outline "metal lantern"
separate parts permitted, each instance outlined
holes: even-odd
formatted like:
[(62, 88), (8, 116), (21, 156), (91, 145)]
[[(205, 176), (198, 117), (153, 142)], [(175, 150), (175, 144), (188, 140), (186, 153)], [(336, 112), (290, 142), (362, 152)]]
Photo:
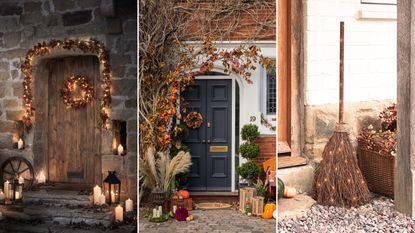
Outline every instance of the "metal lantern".
[(24, 182), (20, 182), (20, 180), (18, 179), (14, 179), (10, 182), (6, 182), (7, 187), (4, 187), (5, 194), (4, 192), (5, 198), (6, 200), (12, 203), (19, 202), (23, 201), (22, 200), (23, 194), (23, 190)]
[(119, 180), (115, 174), (117, 172), (113, 171), (108, 171), (108, 175), (104, 180), (104, 186), (103, 184), (105, 199), (107, 204), (119, 204), (120, 202), (121, 185), (121, 181)]

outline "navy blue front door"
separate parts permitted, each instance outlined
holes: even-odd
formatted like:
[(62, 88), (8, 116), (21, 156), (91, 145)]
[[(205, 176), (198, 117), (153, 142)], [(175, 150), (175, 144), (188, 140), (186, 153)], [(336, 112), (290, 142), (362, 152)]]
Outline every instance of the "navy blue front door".
[(184, 94), (185, 99), (187, 103), (187, 113), (194, 111), (201, 113), (203, 117), (203, 123), (201, 127), (197, 129), (189, 129), (189, 137), (184, 143), (189, 146), (193, 164), (190, 170), (188, 178), (189, 185), (189, 189), (193, 191), (231, 191), (231, 139), (232, 135), (231, 130), (231, 111), (232, 95), (231, 80), (196, 80), (188, 89)]

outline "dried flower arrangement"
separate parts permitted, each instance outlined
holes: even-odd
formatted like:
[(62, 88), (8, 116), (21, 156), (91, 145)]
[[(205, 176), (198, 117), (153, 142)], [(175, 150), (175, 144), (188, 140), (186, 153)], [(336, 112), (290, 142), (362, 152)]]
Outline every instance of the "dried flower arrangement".
[(359, 146), (363, 149), (377, 152), (382, 155), (389, 156), (396, 156), (397, 136), (397, 113), (396, 104), (391, 104), (393, 105), (387, 107), (384, 111), (381, 112), (379, 116), (381, 123), (382, 129), (378, 131), (374, 130), (373, 124), (368, 126), (369, 127), (364, 127), (360, 132), (358, 136), (358, 140)]

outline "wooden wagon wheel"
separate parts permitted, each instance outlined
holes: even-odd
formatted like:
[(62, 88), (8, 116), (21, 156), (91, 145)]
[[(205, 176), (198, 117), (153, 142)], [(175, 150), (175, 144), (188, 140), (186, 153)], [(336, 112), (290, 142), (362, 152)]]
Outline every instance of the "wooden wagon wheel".
[(30, 162), (24, 158), (20, 157), (11, 157), (4, 162), (2, 166), (1, 175), (2, 173), (2, 178), (3, 184), (6, 180), (10, 180), (16, 178), (23, 177), (24, 179), (24, 190), (29, 190), (32, 186), (34, 179), (34, 170)]

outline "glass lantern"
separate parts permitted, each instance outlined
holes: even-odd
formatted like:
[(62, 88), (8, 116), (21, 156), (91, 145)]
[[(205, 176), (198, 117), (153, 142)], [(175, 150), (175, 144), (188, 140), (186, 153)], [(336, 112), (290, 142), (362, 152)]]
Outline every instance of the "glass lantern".
[(4, 192), (5, 197), (9, 202), (13, 203), (20, 202), (22, 201), (23, 193), (23, 187), (24, 183), (20, 182), (19, 183), (19, 179), (13, 179), (12, 181), (7, 183), (8, 184), (7, 189), (5, 186), (4, 188), (5, 194)]
[(108, 171), (108, 175), (104, 180), (103, 189), (104, 187), (104, 192), (106, 203), (110, 205), (113, 204), (119, 204), (120, 202), (121, 182), (117, 177), (115, 174), (117, 172), (113, 171)]

